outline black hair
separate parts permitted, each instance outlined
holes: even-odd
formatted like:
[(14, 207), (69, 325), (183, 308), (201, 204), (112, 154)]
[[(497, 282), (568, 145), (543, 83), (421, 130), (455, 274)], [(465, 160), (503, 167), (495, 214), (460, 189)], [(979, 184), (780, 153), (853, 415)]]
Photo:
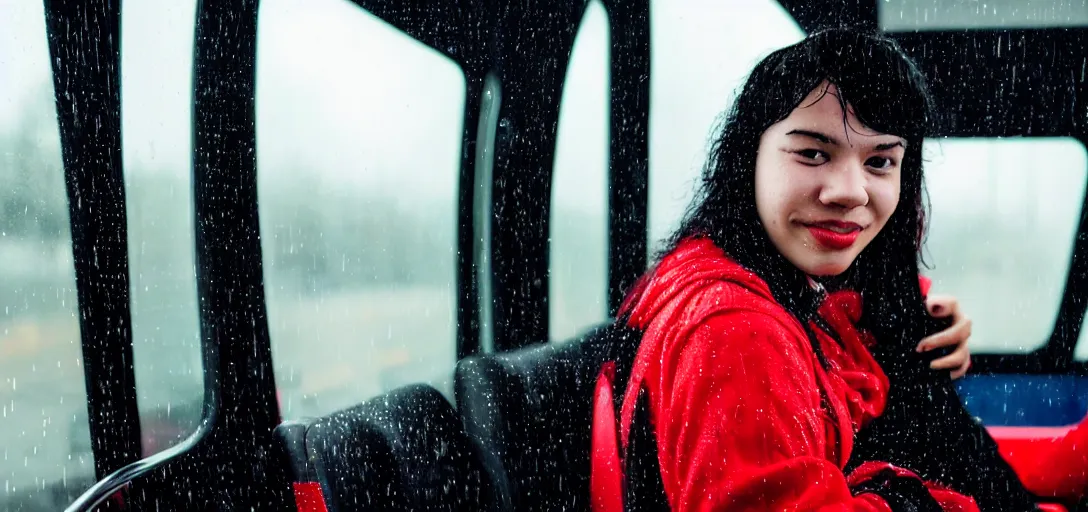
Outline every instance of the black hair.
[(911, 347), (931, 330), (918, 279), (925, 220), (922, 154), (922, 139), (931, 132), (936, 121), (933, 102), (922, 74), (894, 40), (882, 35), (854, 29), (831, 29), (814, 33), (799, 42), (771, 53), (757, 64), (740, 91), (713, 143), (698, 192), (678, 230), (666, 242), (662, 256), (690, 237), (708, 237), (731, 258), (763, 278), (779, 302), (805, 325), (815, 312), (818, 300), (805, 274), (787, 261), (773, 246), (758, 216), (755, 200), (755, 165), (761, 135), (772, 125), (784, 119), (823, 82), (836, 86), (846, 122), (847, 103), (862, 124), (879, 132), (899, 136), (907, 142), (902, 163), (900, 201), (887, 224), (836, 283), (861, 292), (864, 302), (861, 326), (870, 330), (883, 346)]

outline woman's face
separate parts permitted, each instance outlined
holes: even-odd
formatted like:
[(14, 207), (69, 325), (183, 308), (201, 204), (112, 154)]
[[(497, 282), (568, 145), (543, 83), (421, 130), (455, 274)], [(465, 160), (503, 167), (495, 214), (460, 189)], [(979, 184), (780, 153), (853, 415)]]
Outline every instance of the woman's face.
[(843, 273), (886, 224), (897, 206), (900, 194), (900, 165), (904, 155), (906, 141), (898, 136), (878, 133), (861, 124), (849, 106), (845, 118), (837, 96), (837, 88), (824, 82), (808, 95), (787, 118), (767, 129), (761, 137), (755, 169), (755, 190), (758, 215), (773, 244), (793, 265), (812, 276), (831, 276)]

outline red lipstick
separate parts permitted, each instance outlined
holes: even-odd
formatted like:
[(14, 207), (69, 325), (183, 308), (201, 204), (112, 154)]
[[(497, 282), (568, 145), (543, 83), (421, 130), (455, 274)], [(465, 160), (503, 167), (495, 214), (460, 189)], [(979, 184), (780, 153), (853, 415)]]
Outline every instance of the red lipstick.
[(822, 222), (810, 223), (805, 225), (817, 243), (827, 249), (834, 250), (844, 250), (852, 246), (856, 241), (862, 229), (860, 225), (852, 223), (833, 221), (824, 221)]

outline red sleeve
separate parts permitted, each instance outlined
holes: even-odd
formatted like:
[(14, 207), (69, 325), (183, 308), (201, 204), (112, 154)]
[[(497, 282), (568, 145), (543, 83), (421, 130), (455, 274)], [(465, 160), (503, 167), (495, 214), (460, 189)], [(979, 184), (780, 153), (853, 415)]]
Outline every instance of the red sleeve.
[(664, 485), (674, 512), (747, 510), (751, 509), (843, 511), (889, 511), (888, 505), (874, 494), (853, 495), (839, 467), (826, 458), (827, 440), (812, 356), (794, 334), (768, 315), (740, 312), (717, 315), (698, 327), (678, 346), (664, 347), (661, 369), (648, 385), (659, 388), (650, 394), (655, 402), (656, 433)]

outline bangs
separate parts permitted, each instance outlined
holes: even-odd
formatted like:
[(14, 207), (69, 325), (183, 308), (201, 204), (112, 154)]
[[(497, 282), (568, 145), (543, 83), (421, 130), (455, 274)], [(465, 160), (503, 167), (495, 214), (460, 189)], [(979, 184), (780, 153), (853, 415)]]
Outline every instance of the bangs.
[(851, 106), (859, 121), (869, 128), (882, 133), (902, 137), (916, 144), (927, 135), (934, 120), (931, 99), (921, 74), (891, 39), (854, 32), (833, 30), (815, 34), (796, 44), (778, 51), (767, 58), (772, 65), (765, 84), (770, 96), (789, 100), (778, 105), (791, 105), (785, 112), (769, 113), (776, 122), (786, 118), (817, 87), (825, 81), (835, 86), (845, 114), (847, 103)]

